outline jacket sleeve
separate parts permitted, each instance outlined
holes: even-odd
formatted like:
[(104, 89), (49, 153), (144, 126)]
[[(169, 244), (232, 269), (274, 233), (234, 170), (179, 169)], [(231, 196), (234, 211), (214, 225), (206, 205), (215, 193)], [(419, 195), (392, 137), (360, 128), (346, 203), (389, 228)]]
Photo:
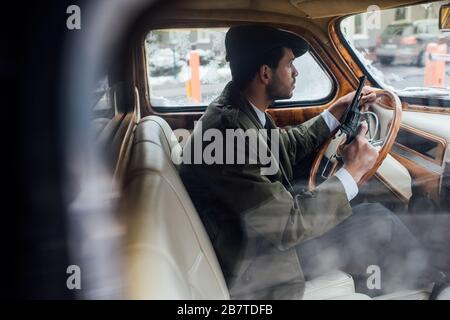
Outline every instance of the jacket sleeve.
[(287, 155), (292, 165), (295, 165), (305, 157), (315, 151), (330, 135), (330, 131), (322, 116), (319, 115), (299, 125), (286, 127), (287, 128), (280, 129), (280, 138), (286, 149)]
[(224, 195), (222, 199), (227, 208), (232, 208), (246, 223), (247, 227), (253, 228), (256, 232), (264, 237), (279, 249), (284, 250), (296, 245), (301, 242), (318, 236), (329, 230), (351, 214), (351, 208), (348, 202), (343, 185), (336, 177), (332, 177), (320, 185), (316, 190), (299, 194), (296, 201), (280, 182), (272, 182), (265, 176), (261, 175), (259, 166), (243, 165), (245, 166), (224, 166), (219, 178), (214, 185), (218, 192)]

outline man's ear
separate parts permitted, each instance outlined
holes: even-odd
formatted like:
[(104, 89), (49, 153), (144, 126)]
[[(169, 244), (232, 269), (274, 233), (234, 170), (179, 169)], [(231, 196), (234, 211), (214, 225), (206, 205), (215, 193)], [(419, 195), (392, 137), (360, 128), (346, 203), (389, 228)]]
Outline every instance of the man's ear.
[(267, 65), (263, 64), (259, 69), (259, 71), (258, 75), (260, 80), (263, 84), (267, 85), (270, 83), (272, 76), (272, 72), (271, 68)]

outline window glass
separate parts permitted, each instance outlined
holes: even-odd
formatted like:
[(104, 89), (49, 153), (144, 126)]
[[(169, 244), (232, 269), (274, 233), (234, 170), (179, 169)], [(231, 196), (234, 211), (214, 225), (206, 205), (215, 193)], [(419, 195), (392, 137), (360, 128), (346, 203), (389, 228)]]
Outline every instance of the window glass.
[[(445, 1), (422, 4), (401, 8), (373, 11), (348, 17), (342, 20), (340, 26), (342, 34), (352, 50), (377, 82), (383, 87), (395, 90), (400, 96), (425, 97), (437, 97), (441, 99), (449, 99), (450, 73), (450, 54), (448, 46), (450, 42), (450, 33), (438, 31), (439, 8)], [(356, 29), (360, 19), (366, 19), (366, 26), (363, 30), (365, 37), (357, 35)]]
[(406, 18), (406, 8), (399, 8), (395, 9), (395, 20), (405, 20)]
[(362, 34), (362, 17), (361, 15), (357, 15), (356, 17), (355, 15), (355, 34)]
[(110, 117), (114, 114), (112, 105), (110, 97), (110, 90), (108, 82), (108, 79), (105, 75), (105, 77), (96, 82), (96, 87), (92, 95), (92, 113), (93, 117)]
[[(189, 29), (176, 29), (154, 30), (148, 33), (145, 43), (147, 70), (150, 98), (150, 102), (153, 107), (169, 107), (206, 106), (221, 93), (224, 87), (231, 79), (231, 73), (228, 64), (225, 59), (225, 51), (224, 40), (228, 28), (193, 28)], [(293, 97), (281, 102), (305, 101), (312, 102), (326, 98), (331, 93), (333, 86), (329, 76), (310, 53), (307, 53), (293, 62), (299, 73)]]

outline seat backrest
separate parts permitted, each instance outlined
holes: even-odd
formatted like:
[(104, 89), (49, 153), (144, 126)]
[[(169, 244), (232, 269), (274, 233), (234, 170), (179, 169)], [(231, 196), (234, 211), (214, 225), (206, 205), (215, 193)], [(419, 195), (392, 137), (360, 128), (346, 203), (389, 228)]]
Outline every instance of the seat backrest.
[(135, 130), (130, 158), (125, 178), (122, 196), (123, 202), (122, 211), (126, 227), (125, 258), (125, 290), (126, 298), (137, 299), (229, 299), (229, 294), (216, 256), (208, 236), (171, 159), (171, 151), (178, 146), (175, 136), (167, 123), (160, 117), (150, 116), (141, 119)]
[(134, 98), (126, 97), (125, 91), (127, 90), (125, 83), (119, 82), (108, 89), (106, 93), (109, 97), (106, 103), (109, 107), (112, 113), (111, 118), (95, 118), (92, 122), (95, 131), (97, 132), (96, 137), (96, 143), (105, 155), (106, 165), (114, 180), (120, 183), (129, 152), (129, 147), (132, 137), (133, 130), (140, 118), (140, 109), (137, 88), (134, 88)]

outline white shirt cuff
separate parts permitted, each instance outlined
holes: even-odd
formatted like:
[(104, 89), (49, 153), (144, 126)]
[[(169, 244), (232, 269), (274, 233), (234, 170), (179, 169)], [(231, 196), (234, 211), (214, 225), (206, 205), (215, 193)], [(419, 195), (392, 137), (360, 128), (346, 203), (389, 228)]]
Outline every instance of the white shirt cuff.
[(340, 168), (335, 174), (336, 177), (340, 180), (344, 187), (347, 197), (348, 201), (350, 201), (358, 194), (359, 190), (357, 184), (353, 178), (350, 174), (345, 168)]
[(321, 113), (321, 115), (326, 123), (330, 130), (331, 131), (332, 131), (337, 128), (340, 124), (340, 122), (335, 118), (333, 114), (326, 109), (326, 110)]

